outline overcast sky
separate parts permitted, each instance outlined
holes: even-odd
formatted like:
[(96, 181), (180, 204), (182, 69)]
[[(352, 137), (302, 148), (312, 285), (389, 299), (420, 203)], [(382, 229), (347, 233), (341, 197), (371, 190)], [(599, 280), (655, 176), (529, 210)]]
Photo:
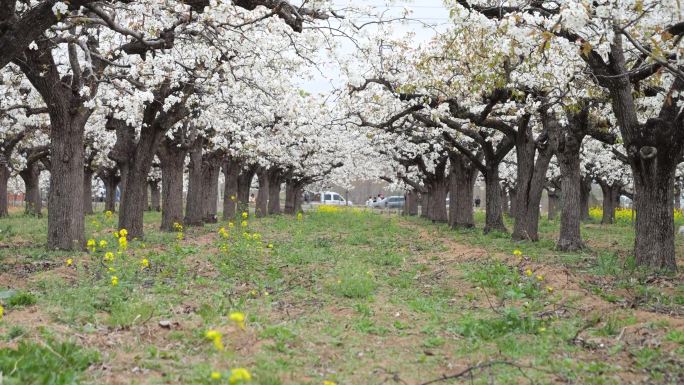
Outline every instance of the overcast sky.
[[(379, 12), (386, 11), (385, 18), (401, 17), (404, 7), (408, 7), (413, 11), (409, 18), (416, 19), (407, 21), (403, 24), (398, 22), (395, 25), (395, 37), (400, 37), (409, 32), (415, 32), (414, 46), (429, 40), (435, 33), (435, 29), (444, 30), (449, 20), (449, 12), (444, 6), (442, 0), (399, 0), (388, 2), (381, 0), (369, 0), (367, 1), (353, 1), (354, 5), (369, 5), (375, 7)], [(311, 93), (326, 92), (340, 85), (338, 72), (325, 70), (329, 72), (323, 75), (317, 75), (314, 80), (303, 82), (300, 86)], [(354, 48), (353, 43), (342, 41), (342, 52), (352, 52)], [(341, 8), (348, 4), (347, 0), (333, 0), (333, 4), (337, 5)]]

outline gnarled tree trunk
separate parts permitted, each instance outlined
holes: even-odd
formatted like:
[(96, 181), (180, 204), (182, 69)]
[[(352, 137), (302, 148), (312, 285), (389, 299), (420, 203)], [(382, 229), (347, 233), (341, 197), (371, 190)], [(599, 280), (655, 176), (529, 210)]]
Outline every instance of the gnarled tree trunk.
[(257, 172), (258, 180), (258, 191), (256, 199), (255, 210), (255, 217), (265, 217), (268, 213), (269, 184), (268, 176), (269, 173), (267, 167), (260, 167)]
[(589, 214), (591, 190), (592, 179), (587, 176), (582, 176), (579, 187), (580, 189), (580, 203), (579, 207), (580, 211), (580, 219), (583, 221), (589, 221), (591, 218)]
[(161, 161), (160, 165), (162, 172), (162, 213), (161, 230), (168, 231), (174, 231), (174, 223), (181, 223), (183, 216), (183, 184), (184, 164), (186, 153), (184, 148), (176, 146), (172, 143), (169, 143), (165, 140), (159, 147), (158, 156)]
[(558, 190), (560, 189), (552, 188), (547, 189), (548, 197), (548, 220), (552, 221), (556, 219), (558, 215), (559, 210), (561, 206), (561, 192)]
[(149, 210), (152, 211), (157, 211), (157, 212), (161, 211), (161, 193), (159, 184), (159, 180), (149, 180), (148, 183), (150, 193), (150, 197)]
[(7, 165), (7, 161), (4, 155), (0, 153), (0, 217), (8, 216), (8, 181), (10, 177), (11, 173)]
[(196, 138), (189, 151), (189, 157), (190, 159), (188, 167), (189, 172), (188, 179), (188, 188), (186, 202), (185, 220), (184, 218), (185, 225), (192, 226), (201, 226), (203, 223), (203, 188), (202, 163), (203, 137)]
[(202, 167), (203, 189), (202, 200), (203, 198), (203, 210), (204, 222), (209, 223), (217, 223), (218, 203), (218, 182), (222, 160), (223, 151), (220, 152), (213, 152), (205, 154)]
[(42, 208), (42, 200), (39, 187), (41, 170), (37, 163), (27, 164), (27, 167), (19, 173), (20, 176), (24, 182), (25, 186), (25, 213), (28, 215), (33, 215), (40, 216)]
[(474, 186), (477, 175), (477, 170), (464, 155), (457, 153), (450, 153), (450, 194), (449, 217), (449, 225), (453, 228), (471, 228), (475, 226), (473, 211), (473, 196)]
[(242, 169), (238, 177), (238, 193), (237, 197), (238, 201), (238, 206), (237, 208), (239, 213), (247, 212), (249, 207), (250, 191), (252, 180), (256, 172), (256, 167), (252, 165)]
[(492, 231), (508, 232), (503, 221), (503, 217), (501, 199), (501, 188), (500, 184), (498, 164), (495, 165), (488, 165), (485, 174), (485, 199), (486, 203), (485, 212), (485, 222), (484, 233), (488, 233)]
[(619, 183), (610, 183), (604, 180), (596, 180), (601, 188), (603, 197), (602, 210), (602, 217), (601, 224), (611, 224), (615, 223), (615, 213), (616, 205), (619, 201), (620, 192), (623, 186)]
[(304, 186), (301, 182), (294, 180), (287, 180), (286, 185), (286, 191), (285, 208), (284, 213), (286, 214), (293, 215), (302, 212), (302, 197)]
[(268, 214), (270, 215), (277, 214), (281, 214), (280, 196), (282, 180), (282, 175), (279, 169), (275, 168), (271, 168), (268, 173)]
[(418, 193), (413, 190), (407, 190), (405, 194), (405, 204), (404, 206), (403, 215), (414, 216), (418, 215)]
[(238, 179), (241, 167), (241, 163), (236, 159), (229, 157), (222, 163), (222, 169), (224, 176), (223, 209), (223, 219), (228, 220), (235, 217), (238, 199)]

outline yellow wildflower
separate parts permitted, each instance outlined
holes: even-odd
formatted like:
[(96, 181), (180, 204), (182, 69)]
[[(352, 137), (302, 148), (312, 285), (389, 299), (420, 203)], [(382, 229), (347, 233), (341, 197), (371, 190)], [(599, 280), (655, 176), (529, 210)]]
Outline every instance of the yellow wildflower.
[(527, 269), (525, 272), (526, 276), (530, 277), (530, 275), (531, 277), (533, 273), (532, 272), (530, 269)]
[(111, 252), (107, 252), (106, 254), (105, 252), (104, 260), (110, 262), (114, 260), (114, 254)]
[(548, 293), (552, 293), (554, 290), (554, 288), (550, 286), (547, 286), (546, 289)]
[(177, 231), (183, 231), (183, 227), (181, 223), (176, 222), (173, 224), (173, 228)]
[(323, 380), (323, 385), (338, 385), (335, 382), (327, 380), (325, 380), (324, 382)]
[(250, 373), (247, 369), (243, 368), (234, 368), (236, 369), (231, 369), (231, 374), (229, 378), (229, 383), (232, 385), (240, 383), (245, 382), (251, 381), (252, 378)]
[(271, 243), (270, 243), (266, 246), (269, 248), (273, 248), (273, 244)]
[(241, 223), (242, 228), (243, 227), (247, 227), (248, 223), (248, 222), (243, 220)]
[(223, 237), (227, 237), (228, 235), (228, 234), (224, 227), (220, 227), (218, 231), (219, 235), (221, 235)]
[(178, 240), (183, 240), (184, 236), (182, 232), (178, 232), (180, 233), (177, 233), (176, 238)]
[(119, 232), (117, 231), (115, 231), (114, 230), (113, 235), (115, 238), (119, 238), (120, 236)]
[(126, 229), (124, 228), (125, 229), (120, 229), (119, 232), (120, 237), (127, 237), (128, 233)]
[(72, 266), (73, 263), (73, 259), (72, 258), (68, 258), (66, 261), (66, 265), (68, 266)]
[(244, 330), (245, 328), (245, 315), (241, 312), (233, 312), (229, 314), (229, 319), (236, 323), (240, 328)]
[(140, 262), (141, 266), (144, 268), (148, 268), (150, 264), (148, 259), (147, 258), (143, 258)]
[(536, 278), (538, 281), (542, 281), (544, 280), (544, 276), (540, 274), (538, 274), (537, 276), (536, 274)]
[(231, 195), (230, 198), (231, 201), (236, 201), (236, 197), (235, 195)]
[(522, 255), (522, 251), (518, 249), (516, 249), (513, 251), (513, 255), (517, 256), (521, 256)]
[(3, 318), (4, 314), (4, 308), (1, 304), (0, 306), (0, 321)]
[(113, 212), (109, 210), (105, 211), (105, 217), (108, 219), (112, 217), (113, 216)]
[(117, 271), (116, 270), (116, 269), (110, 266), (109, 268), (108, 266), (108, 271), (113, 272)]
[(242, 217), (243, 219), (247, 219), (249, 215), (248, 214), (247, 212), (243, 212), (242, 215)]
[(222, 342), (222, 334), (219, 332), (215, 330), (208, 330), (205, 334), (205, 338), (212, 340), (212, 341), (214, 345), (217, 350), (224, 350), (224, 346)]
[(87, 247), (90, 251), (94, 252), (96, 248), (96, 241), (93, 239), (89, 239), (87, 242)]
[(118, 241), (119, 245), (119, 248), (122, 250), (126, 250), (128, 245), (127, 239), (125, 236), (121, 236)]
[(111, 282), (112, 286), (117, 286), (119, 282), (119, 280), (117, 276), (112, 276), (111, 278)]
[(544, 333), (546, 330), (546, 328), (542, 327), (541, 327), (538, 329), (539, 333)]
[(99, 241), (99, 247), (101, 248), (105, 248), (107, 245), (107, 241), (103, 239)]
[(217, 380), (221, 379), (221, 373), (217, 371), (212, 371), (210, 376), (212, 380)]
[(253, 239), (258, 241), (259, 240), (261, 239), (261, 234), (258, 233), (254, 233), (253, 235)]
[(303, 215), (300, 211), (297, 215), (297, 220), (301, 220), (303, 219)]

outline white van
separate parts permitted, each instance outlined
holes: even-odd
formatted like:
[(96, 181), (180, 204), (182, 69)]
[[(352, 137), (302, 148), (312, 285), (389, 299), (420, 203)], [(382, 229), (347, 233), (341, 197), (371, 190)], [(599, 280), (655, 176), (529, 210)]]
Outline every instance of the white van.
[(315, 193), (312, 200), (312, 204), (316, 204), (335, 205), (350, 206), (354, 204), (350, 201), (346, 201), (339, 193), (333, 192), (328, 191), (326, 192)]

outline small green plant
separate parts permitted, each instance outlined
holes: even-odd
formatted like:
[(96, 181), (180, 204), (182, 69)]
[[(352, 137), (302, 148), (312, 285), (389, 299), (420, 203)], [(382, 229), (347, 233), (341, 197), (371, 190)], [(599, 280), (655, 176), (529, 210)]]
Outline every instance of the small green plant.
[(37, 301), (36, 296), (30, 292), (20, 291), (22, 292), (18, 292), (7, 299), (7, 306), (11, 308), (19, 308), (34, 305)]

